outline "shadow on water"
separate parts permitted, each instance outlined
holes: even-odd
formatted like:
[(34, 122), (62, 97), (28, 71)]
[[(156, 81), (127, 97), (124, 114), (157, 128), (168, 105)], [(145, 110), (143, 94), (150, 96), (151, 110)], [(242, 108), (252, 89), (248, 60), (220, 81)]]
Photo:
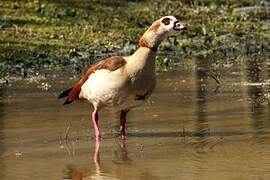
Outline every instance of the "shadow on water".
[(3, 119), (4, 113), (4, 108), (3, 110), (4, 106), (3, 102), (4, 96), (4, 91), (3, 86), (2, 88), (0, 84), (0, 170), (1, 168), (0, 173), (0, 177), (5, 177), (5, 166), (3, 158), (3, 154), (5, 150), (4, 148), (3, 141), (3, 135), (4, 123), (3, 121), (4, 117)]
[(265, 111), (269, 111), (268, 110), (265, 105), (261, 104), (263, 103), (264, 94), (264, 90), (265, 88), (259, 83), (262, 83), (264, 79), (262, 69), (264, 69), (264, 64), (261, 60), (263, 59), (258, 59), (254, 58), (256, 59), (249, 59), (247, 62), (247, 80), (250, 85), (248, 87), (248, 97), (250, 100), (250, 106), (251, 118), (252, 120), (251, 125), (254, 129), (255, 133), (254, 135), (256, 139), (262, 142), (264, 141), (264, 137), (265, 131), (267, 127), (265, 120), (267, 115)]

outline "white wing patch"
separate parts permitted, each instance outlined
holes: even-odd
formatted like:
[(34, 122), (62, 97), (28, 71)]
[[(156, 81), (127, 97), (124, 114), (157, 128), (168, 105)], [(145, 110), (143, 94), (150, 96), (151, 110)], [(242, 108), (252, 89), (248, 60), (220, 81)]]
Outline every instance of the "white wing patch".
[(94, 104), (106, 103), (107, 104), (114, 104), (116, 100), (121, 93), (120, 94), (121, 89), (125, 86), (126, 81), (125, 77), (121, 75), (121, 70), (111, 71), (105, 69), (101, 69), (96, 71), (90, 75), (87, 81), (82, 85), (80, 94), (79, 98), (84, 98), (88, 100)]

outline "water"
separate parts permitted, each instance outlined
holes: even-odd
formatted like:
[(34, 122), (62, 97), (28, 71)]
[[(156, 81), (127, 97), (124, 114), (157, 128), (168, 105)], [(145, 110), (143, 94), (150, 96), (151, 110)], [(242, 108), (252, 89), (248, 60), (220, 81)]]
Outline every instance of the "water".
[(0, 154), (0, 179), (14, 180), (61, 179), (141, 179), (145, 180), (160, 179), (208, 179), (270, 179), (270, 135), (269, 86), (269, 61), (265, 59), (249, 59), (246, 64), (236, 65), (225, 64), (220, 69), (220, 87), (218, 88), (214, 79), (210, 77), (210, 62), (204, 59), (193, 59), (182, 64), (174, 71), (159, 73), (157, 88), (149, 101), (142, 106), (135, 108), (128, 114), (127, 131), (127, 140), (123, 142), (117, 139), (119, 122), (117, 113), (112, 111), (103, 111), (100, 115), (100, 121), (103, 139), (100, 144), (95, 144), (90, 118), (91, 108), (90, 104), (80, 102), (67, 106), (62, 106), (57, 96), (60, 91), (72, 83), (73, 80), (52, 78), (48, 82), (53, 86), (47, 91), (42, 91), (27, 80), (23, 80), (1, 89)]

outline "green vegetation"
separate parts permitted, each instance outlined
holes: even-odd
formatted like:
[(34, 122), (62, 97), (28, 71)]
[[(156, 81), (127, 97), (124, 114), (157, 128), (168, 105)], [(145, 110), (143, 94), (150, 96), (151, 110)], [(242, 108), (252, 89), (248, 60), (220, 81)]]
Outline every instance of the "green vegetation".
[[(237, 56), (241, 54), (256, 55), (269, 53), (270, 31), (270, 6), (264, 5), (261, 0), (185, 0), (178, 1), (174, 0), (136, 0), (32, 0), (0, 0), (0, 60), (1, 76), (12, 72), (17, 67), (26, 71), (32, 71), (44, 69), (61, 71), (64, 66), (80, 62), (80, 66), (91, 63), (96, 59), (96, 55), (103, 53), (121, 52), (127, 54), (133, 51), (139, 37), (153, 21), (165, 15), (173, 15), (178, 17), (189, 24), (189, 30), (183, 33), (172, 41), (168, 39), (160, 47), (160, 51), (174, 51), (179, 56), (185, 56), (199, 54), (219, 53), (223, 56)], [(159, 58), (158, 66), (168, 66), (170, 59)], [(125, 52), (121, 51), (126, 48)]]

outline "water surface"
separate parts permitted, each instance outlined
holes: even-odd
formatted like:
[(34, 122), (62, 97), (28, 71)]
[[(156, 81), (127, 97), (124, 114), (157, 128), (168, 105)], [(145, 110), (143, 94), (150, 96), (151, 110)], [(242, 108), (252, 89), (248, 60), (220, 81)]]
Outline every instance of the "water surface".
[(269, 91), (269, 61), (264, 59), (252, 59), (241, 65), (224, 64), (219, 72), (220, 88), (211, 76), (211, 68), (208, 61), (201, 59), (192, 59), (187, 67), (184, 63), (175, 70), (158, 74), (156, 90), (149, 101), (142, 106), (135, 108), (128, 114), (127, 131), (127, 140), (123, 142), (117, 139), (119, 122), (117, 112), (109, 111), (103, 111), (100, 115), (100, 121), (103, 139), (100, 144), (95, 144), (90, 118), (92, 107), (88, 104), (79, 102), (63, 107), (57, 97), (59, 92), (70, 85), (74, 81), (67, 78), (53, 78), (48, 81), (53, 86), (47, 91), (43, 91), (25, 79), (1, 88), (0, 153), (0, 179), (14, 180), (61, 179), (141, 179), (145, 180), (160, 179), (214, 179), (270, 179), (270, 116), (268, 95)]

